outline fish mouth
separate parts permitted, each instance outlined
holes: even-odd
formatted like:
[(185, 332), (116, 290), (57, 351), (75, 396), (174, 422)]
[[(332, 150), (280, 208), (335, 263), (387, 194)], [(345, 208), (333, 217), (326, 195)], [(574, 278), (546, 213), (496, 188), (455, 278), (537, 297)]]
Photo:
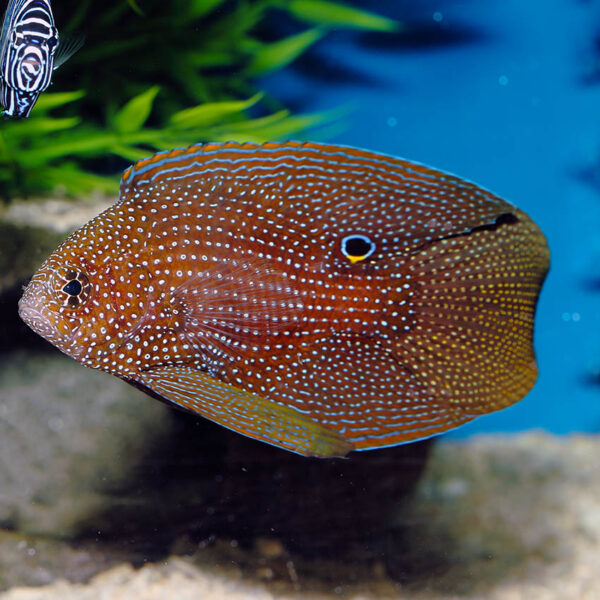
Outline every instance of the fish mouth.
[(21, 319), (35, 332), (53, 344), (58, 345), (69, 337), (67, 332), (62, 331), (56, 321), (56, 316), (51, 308), (51, 291), (48, 286), (44, 281), (34, 277), (25, 288), (23, 294), (18, 303), (18, 313)]
[(19, 302), (18, 311), (20, 318), (35, 332), (52, 343), (54, 343), (61, 338), (60, 332), (44, 312), (31, 304), (24, 296)]
[(46, 282), (33, 279), (25, 289), (25, 291), (18, 304), (18, 312), (21, 319), (36, 333), (68, 355), (77, 360), (84, 351), (78, 344), (79, 324), (70, 324), (53, 309), (56, 303), (51, 301), (50, 289)]

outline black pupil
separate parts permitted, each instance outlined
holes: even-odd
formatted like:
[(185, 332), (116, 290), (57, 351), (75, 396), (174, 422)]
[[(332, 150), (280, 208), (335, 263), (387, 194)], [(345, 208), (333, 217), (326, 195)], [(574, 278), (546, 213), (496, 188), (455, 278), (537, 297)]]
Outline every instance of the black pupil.
[(76, 279), (69, 282), (63, 287), (63, 291), (69, 295), (73, 296), (77, 296), (81, 293), (82, 289), (82, 284)]
[(347, 255), (360, 257), (366, 255), (370, 252), (372, 245), (369, 241), (361, 237), (353, 237), (346, 240), (345, 245), (345, 250)]

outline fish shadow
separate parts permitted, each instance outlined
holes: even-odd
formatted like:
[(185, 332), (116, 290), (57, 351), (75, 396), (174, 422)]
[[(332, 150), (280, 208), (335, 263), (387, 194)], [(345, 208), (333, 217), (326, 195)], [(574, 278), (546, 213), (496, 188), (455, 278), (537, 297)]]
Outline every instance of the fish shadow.
[[(169, 411), (173, 422), (173, 433), (166, 447), (154, 448), (143, 460), (124, 488), (109, 490), (115, 500), (108, 511), (89, 520), (94, 531), (102, 530), (106, 539), (126, 538), (133, 544), (146, 544), (154, 559), (156, 553), (151, 548), (164, 548), (181, 536), (200, 542), (221, 539), (235, 540), (235, 545), (250, 549), (259, 539), (277, 539), (286, 550), (311, 558), (335, 552), (346, 557), (364, 540), (385, 527), (395, 508), (411, 493), (425, 465), (432, 443), (428, 441), (371, 452), (353, 453), (347, 458), (327, 460), (303, 457), (241, 436), (211, 423), (177, 411)], [(145, 501), (131, 502), (132, 497)]]
[[(539, 509), (553, 473), (531, 473), (536, 485), (529, 483), (527, 469), (515, 476), (514, 464), (520, 460), (519, 448), (483, 458), (491, 462), (492, 476), (480, 464), (477, 450), (470, 450), (468, 442), (443, 459), (445, 443), (434, 444), (431, 440), (377, 451), (351, 454), (347, 459), (332, 460), (306, 459), (234, 434), (205, 421), (174, 413), (175, 433), (171, 443), (147, 457), (132, 485), (144, 507), (118, 502), (107, 513), (94, 517), (94, 526), (104, 531), (104, 541), (129, 545), (140, 563), (181, 554), (209, 569), (219, 565), (234, 565), (246, 578), (264, 581), (265, 572), (281, 585), (312, 592), (370, 587), (390, 594), (399, 589), (450, 594), (485, 593), (500, 582), (521, 577), (530, 565), (559, 560), (566, 562), (569, 551), (546, 526), (548, 515)], [(524, 529), (542, 532), (533, 546)], [(427, 465), (432, 449), (437, 459)]]

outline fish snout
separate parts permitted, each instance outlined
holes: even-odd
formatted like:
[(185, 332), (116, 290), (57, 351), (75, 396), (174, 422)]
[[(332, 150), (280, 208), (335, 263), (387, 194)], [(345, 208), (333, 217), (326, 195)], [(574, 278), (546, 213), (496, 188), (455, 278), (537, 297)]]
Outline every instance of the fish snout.
[(56, 322), (56, 317), (49, 308), (49, 300), (46, 289), (42, 282), (36, 281), (34, 278), (25, 289), (24, 293), (18, 304), (18, 312), (20, 317), (32, 330), (52, 343), (58, 343), (64, 336), (64, 332), (62, 336)]

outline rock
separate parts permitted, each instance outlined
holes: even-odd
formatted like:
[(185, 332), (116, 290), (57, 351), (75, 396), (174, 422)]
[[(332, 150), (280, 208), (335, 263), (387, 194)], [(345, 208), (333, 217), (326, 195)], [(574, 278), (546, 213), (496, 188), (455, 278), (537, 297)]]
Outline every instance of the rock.
[[(341, 541), (337, 552), (312, 558), (288, 551), (283, 543), (262, 538), (249, 547), (224, 540), (199, 545), (188, 539), (186, 558), (173, 556), (137, 570), (125, 563), (95, 576), (86, 584), (75, 584), (62, 580), (37, 588), (17, 588), (0, 595), (0, 600), (57, 600), (134, 597), (141, 600), (164, 598), (242, 599), (346, 599), (449, 600), (459, 597), (467, 600), (595, 600), (600, 597), (600, 516), (600, 438), (589, 436), (559, 438), (542, 434), (527, 434), (516, 436), (484, 436), (461, 442), (445, 441), (435, 445), (428, 467), (411, 501), (397, 507), (395, 516), (369, 540), (386, 548), (379, 556), (347, 557)], [(372, 494), (371, 501), (376, 507), (387, 500), (382, 494)]]
[(275, 596), (258, 585), (217, 575), (205, 574), (182, 560), (172, 559), (164, 564), (135, 571), (130, 565), (121, 565), (95, 577), (92, 584), (88, 586), (68, 583), (64, 581), (57, 582), (50, 588), (24, 589), (14, 590), (0, 595), (1, 598), (8, 600), (44, 600), (59, 597), (63, 600), (95, 600), (99, 598), (109, 598), (113, 600), (162, 600), (166, 598), (176, 598), (180, 600), (247, 600), (251, 598), (258, 600), (272, 600)]
[(18, 225), (0, 220), (0, 295), (22, 283), (29, 278), (42, 262), (56, 247), (65, 236), (48, 230), (24, 225)]
[(130, 552), (124, 552), (122, 548), (104, 545), (100, 546), (95, 542), (71, 544), (54, 538), (35, 537), (13, 532), (0, 530), (0, 589), (21, 585), (33, 586), (47, 584), (55, 580), (58, 573), (75, 583), (89, 580), (92, 576), (124, 561), (134, 559)]
[(0, 214), (0, 295), (27, 280), (39, 266), (44, 259), (65, 239), (66, 235), (86, 222), (114, 203), (115, 199), (103, 197), (85, 201), (65, 200), (56, 199), (44, 200), (12, 201)]
[(600, 579), (597, 574), (600, 561), (600, 438), (592, 436), (556, 437), (540, 433), (531, 433), (518, 436), (483, 436), (462, 442), (445, 443), (438, 446), (408, 510), (396, 516), (398, 527), (405, 526), (403, 543), (386, 557), (387, 572), (394, 578), (421, 590), (429, 590), (433, 598), (463, 597), (508, 600), (524, 598), (574, 600), (600, 598)]
[(107, 198), (102, 195), (85, 200), (63, 199), (12, 200), (3, 214), (3, 220), (14, 224), (40, 228), (49, 231), (55, 232), (63, 235), (76, 229), (116, 202), (117, 198)]
[(244, 544), (252, 544), (259, 537), (278, 538), (286, 548), (307, 555), (326, 555), (332, 551), (341, 552), (348, 557), (355, 553), (365, 555), (363, 539), (386, 526), (391, 512), (409, 496), (424, 468), (429, 451), (430, 441), (369, 452), (351, 453), (348, 458), (328, 460), (304, 458), (237, 435), (229, 439), (219, 476), (222, 484), (212, 506), (211, 515), (202, 530), (232, 537)]
[(114, 490), (121, 488), (148, 452), (148, 443), (160, 444), (170, 429), (169, 420), (165, 418), (166, 408), (136, 390), (105, 374), (87, 369), (57, 352), (31, 354), (24, 351), (2, 356), (0, 367), (0, 523), (3, 527), (29, 533), (60, 537), (71, 536), (80, 532), (86, 523), (115, 501)]

